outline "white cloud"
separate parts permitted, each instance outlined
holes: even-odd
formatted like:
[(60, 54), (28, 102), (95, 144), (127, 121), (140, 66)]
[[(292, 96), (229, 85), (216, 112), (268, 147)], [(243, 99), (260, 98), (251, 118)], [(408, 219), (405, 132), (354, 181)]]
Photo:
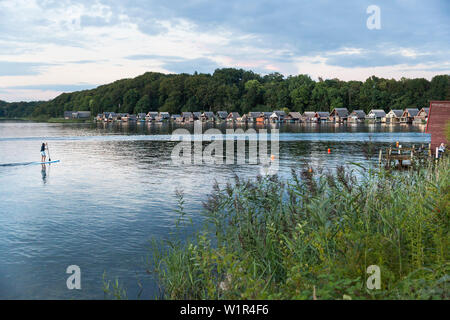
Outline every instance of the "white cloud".
[[(194, 59), (213, 54), (213, 48), (219, 45), (226, 45), (232, 36), (229, 32), (222, 31), (218, 33), (214, 31), (199, 32), (195, 30), (195, 25), (186, 20), (178, 19), (175, 23), (171, 21), (159, 21), (168, 31), (163, 34), (149, 35), (141, 32), (137, 25), (127, 16), (121, 15), (118, 23), (113, 25), (81, 27), (79, 22), (82, 15), (88, 14), (111, 18), (110, 11), (104, 6), (94, 6), (94, 11), (82, 5), (73, 5), (66, 10), (58, 9), (50, 10), (45, 16), (49, 23), (44, 26), (35, 27), (40, 32), (50, 34), (50, 30), (54, 30), (53, 34), (59, 39), (67, 40), (68, 44), (47, 43), (28, 38), (26, 42), (13, 41), (20, 44), (22, 54), (8, 53), (4, 54), (0, 53), (0, 61), (31, 62), (45, 62), (51, 64), (43, 73), (33, 76), (10, 76), (0, 77), (0, 87), (52, 84), (58, 83), (65, 84), (90, 83), (95, 84), (103, 84), (123, 78), (136, 76), (150, 70), (158, 72), (170, 72), (163, 67), (164, 61), (160, 59), (140, 60), (131, 60), (124, 57), (139, 54), (162, 56), (176, 55), (186, 59)], [(39, 7), (28, 4), (24, 11), (26, 16), (39, 14)], [(49, 99), (55, 97), (60, 92), (46, 91), (38, 96)], [(18, 7), (10, 6), (7, 9), (17, 14), (21, 4), (17, 3)], [(24, 97), (27, 92), (34, 95), (35, 91), (25, 91), (18, 92), (18, 97)], [(80, 64), (69, 61), (87, 60), (93, 62)], [(71, 44), (70, 39), (76, 39), (76, 45)], [(34, 99), (38, 97), (29, 96), (28, 99)], [(9, 43), (3, 39), (1, 43)], [(13, 96), (11, 91), (8, 97)]]
[[(61, 92), (53, 90), (28, 89), (0, 89), (0, 100), (8, 101), (12, 102), (36, 100), (34, 101), (43, 100), (48, 100), (50, 97), (54, 97), (60, 94)], [(29, 98), (32, 97), (32, 99)]]
[(442, 70), (438, 74), (450, 73), (450, 64), (418, 64), (413, 66), (402, 64), (391, 66), (369, 67), (357, 67), (347, 68), (339, 66), (333, 66), (326, 64), (327, 58), (320, 56), (314, 56), (312, 57), (300, 57), (295, 59), (295, 63), (296, 72), (310, 75), (312, 78), (317, 80), (319, 77), (326, 79), (338, 78), (345, 81), (354, 80), (364, 81), (365, 80), (373, 75), (385, 78), (393, 78), (398, 80), (402, 77), (411, 78), (423, 78), (430, 79), (437, 74), (434, 69)]
[(357, 55), (367, 51), (362, 48), (350, 48), (344, 47), (339, 50), (327, 52), (326, 54), (329, 55)]
[[(316, 20), (310, 13), (303, 17), (307, 30), (298, 31), (297, 18), (292, 21), (282, 19), (286, 16), (292, 18), (286, 8), (275, 15), (274, 26), (268, 24), (263, 15), (247, 20), (236, 7), (225, 23), (204, 23), (181, 13), (177, 14), (170, 4), (164, 14), (138, 15), (144, 8), (133, 7), (129, 10), (117, 9), (112, 2), (103, 3), (99, 0), (88, 2), (68, 1), (0, 0), (0, 61), (46, 64), (41, 74), (33, 75), (0, 76), (0, 89), (4, 92), (7, 87), (59, 84), (102, 84), (128, 77), (134, 77), (148, 71), (170, 72), (170, 57), (194, 61), (212, 61), (220, 66), (251, 69), (257, 72), (279, 72), (286, 75), (302, 73), (310, 74), (314, 78), (330, 78), (337, 77), (344, 80), (363, 80), (374, 74), (381, 77), (424, 77), (429, 79), (439, 73), (449, 72), (448, 64), (442, 62), (447, 53), (445, 45), (439, 54), (441, 63), (425, 63), (429, 55), (437, 53), (424, 52), (414, 46), (378, 44), (382, 56), (376, 56), (377, 45), (369, 46), (363, 41), (350, 42), (342, 35), (342, 39), (327, 38), (325, 34), (321, 38), (319, 29), (315, 38), (317, 26), (312, 23)], [(46, 91), (12, 89), (0, 95), (1, 100), (36, 99), (50, 99), (59, 94), (58, 90)], [(384, 67), (362, 67), (358, 66), (372, 61), (372, 57), (379, 59), (379, 63), (392, 64)], [(157, 26), (155, 33), (145, 31), (141, 25), (144, 21), (150, 26)], [(288, 34), (280, 34), (284, 40), (278, 42), (273, 39), (278, 35), (278, 29), (288, 30)], [(256, 4), (242, 4), (252, 13)], [(355, 61), (353, 66), (343, 67), (343, 61)], [(139, 55), (149, 57), (146, 59), (134, 59), (125, 58)], [(334, 58), (335, 65), (327, 64), (327, 58)], [(87, 23), (82, 23), (85, 17), (93, 18)], [(265, 5), (257, 8), (264, 14)], [(323, 45), (328, 42), (338, 43), (331, 46)], [(240, 28), (229, 24), (232, 20)], [(355, 62), (356, 56), (364, 59)], [(216, 12), (216, 16), (220, 19), (220, 13)], [(272, 12), (266, 12), (269, 18)], [(278, 22), (282, 28), (277, 29)], [(293, 8), (299, 12), (307, 12)]]

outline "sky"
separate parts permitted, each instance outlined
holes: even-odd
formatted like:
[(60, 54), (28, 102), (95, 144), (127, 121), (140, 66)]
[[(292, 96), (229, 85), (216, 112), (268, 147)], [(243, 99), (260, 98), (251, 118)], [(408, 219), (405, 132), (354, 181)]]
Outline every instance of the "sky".
[(149, 71), (168, 73), (213, 73), (215, 69), (227, 67), (241, 68), (263, 74), (278, 72), (284, 75), (308, 74), (314, 79), (364, 80), (373, 75), (386, 78), (430, 78), (439, 74), (450, 74), (450, 0), (444, 0), (340, 0), (221, 0), (80, 0), (0, 0), (0, 100), (15, 101), (48, 100), (62, 93), (88, 89), (120, 79), (134, 77)]

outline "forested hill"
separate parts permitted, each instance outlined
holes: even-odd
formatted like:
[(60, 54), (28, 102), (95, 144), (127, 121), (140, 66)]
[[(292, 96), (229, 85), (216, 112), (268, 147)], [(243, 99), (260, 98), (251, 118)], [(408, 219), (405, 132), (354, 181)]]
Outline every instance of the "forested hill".
[(46, 102), (41, 101), (27, 102), (18, 102), (8, 103), (4, 101), (0, 100), (0, 118), (5, 117), (10, 118), (31, 117), (34, 112), (37, 106), (42, 104)]
[(167, 111), (172, 114), (184, 111), (214, 111), (223, 110), (244, 113), (251, 111), (266, 111), (286, 109), (293, 111), (328, 111), (336, 107), (345, 107), (350, 110), (361, 109), (368, 111), (374, 108), (388, 110), (392, 108), (401, 109), (412, 107), (422, 108), (428, 106), (430, 100), (441, 100), (450, 99), (450, 75), (435, 76), (431, 81), (424, 79), (404, 79), (399, 80), (378, 78), (373, 76), (365, 81), (341, 81), (337, 79), (313, 81), (308, 75), (290, 76), (286, 78), (277, 73), (262, 76), (250, 71), (228, 68), (218, 69), (212, 74), (165, 74), (149, 72), (132, 79), (123, 79), (94, 89), (62, 94), (51, 101), (39, 104), (33, 112), (33, 116), (61, 117), (66, 110), (90, 110), (93, 115), (106, 111), (134, 113), (153, 111)]

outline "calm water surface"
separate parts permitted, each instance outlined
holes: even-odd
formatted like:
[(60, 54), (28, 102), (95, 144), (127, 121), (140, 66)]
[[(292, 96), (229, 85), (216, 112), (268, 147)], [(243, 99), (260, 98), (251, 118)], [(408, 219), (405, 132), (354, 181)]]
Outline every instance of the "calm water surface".
[[(139, 290), (138, 281), (145, 287), (140, 298), (153, 298), (157, 291), (154, 282), (144, 270), (150, 239), (167, 237), (173, 230), (176, 219), (176, 189), (182, 189), (185, 195), (185, 208), (195, 223), (199, 224), (202, 204), (211, 190), (214, 178), (220, 183), (226, 183), (236, 175), (250, 178), (260, 173), (260, 165), (176, 165), (171, 162), (171, 152), (177, 142), (170, 141), (170, 135), (175, 127), (161, 124), (55, 124), (20, 122), (0, 122), (0, 299), (103, 299), (102, 276), (105, 271), (109, 279), (118, 278), (127, 289), (129, 298), (137, 298)], [(366, 163), (362, 145), (371, 140), (378, 148), (399, 141), (404, 145), (428, 143), (429, 137), (422, 126), (394, 125), (315, 125), (283, 124), (280, 128), (280, 177), (289, 178), (291, 168), (299, 169), (307, 165), (331, 169), (352, 162)], [(16, 165), (40, 160), (39, 147), (43, 141), (49, 142), (51, 158), (62, 162), (43, 168), (39, 165)], [(81, 269), (81, 290), (68, 290), (66, 286), (66, 267), (77, 264)], [(217, 127), (223, 130), (231, 127), (224, 124)], [(192, 131), (193, 126), (185, 126)]]

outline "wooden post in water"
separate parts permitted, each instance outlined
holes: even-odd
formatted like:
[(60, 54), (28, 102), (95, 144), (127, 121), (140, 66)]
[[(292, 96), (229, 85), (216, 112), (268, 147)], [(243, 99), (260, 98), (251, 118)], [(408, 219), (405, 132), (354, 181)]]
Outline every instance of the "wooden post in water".
[(382, 149), (380, 149), (379, 154), (379, 165), (381, 165), (382, 159)]
[(387, 161), (388, 163), (388, 168), (390, 168), (391, 156), (392, 151), (392, 147), (390, 147), (388, 153)]

